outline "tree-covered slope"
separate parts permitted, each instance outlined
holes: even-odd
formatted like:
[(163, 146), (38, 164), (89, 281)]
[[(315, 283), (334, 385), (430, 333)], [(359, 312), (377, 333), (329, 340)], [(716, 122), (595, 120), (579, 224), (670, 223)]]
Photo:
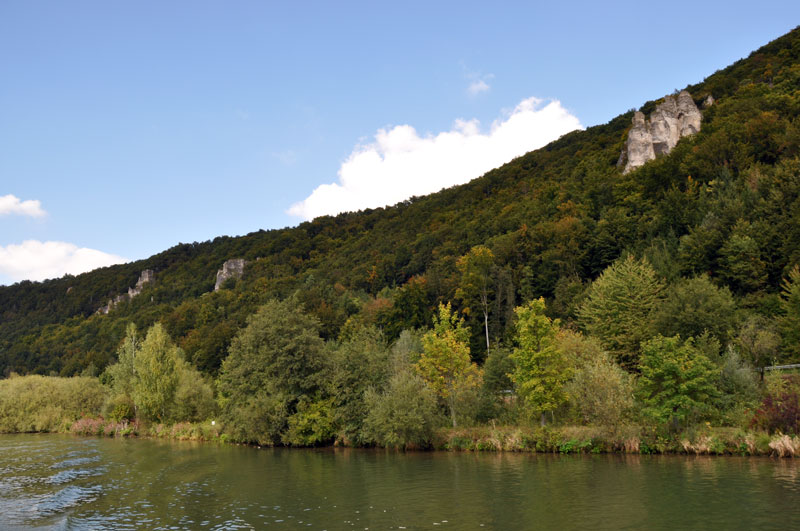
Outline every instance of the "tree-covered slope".
[[(377, 323), (392, 337), (402, 329), (428, 325), (437, 301), (451, 301), (467, 316), (473, 338), (473, 357), (482, 358), (483, 310), (465, 287), (464, 256), (478, 244), (490, 249), (494, 261), (488, 273), (486, 306), (491, 340), (501, 342), (508, 335), (515, 305), (542, 295), (548, 300), (548, 311), (569, 323), (588, 283), (623, 253), (645, 256), (667, 282), (703, 273), (735, 294), (738, 310), (773, 317), (778, 313), (780, 284), (800, 256), (800, 28), (687, 89), (698, 104), (711, 94), (717, 102), (704, 111), (702, 131), (681, 141), (671, 153), (623, 176), (616, 164), (631, 122), (632, 110), (602, 125), (569, 134), (543, 148), (516, 159), (467, 184), (384, 208), (319, 218), (294, 227), (177, 246), (145, 260), (39, 283), (23, 282), (0, 289), (0, 371), (76, 374), (93, 365), (97, 370), (108, 364), (131, 321), (142, 329), (160, 320), (199, 369), (216, 373), (236, 330), (269, 298), (295, 296), (321, 321), (324, 338), (334, 338), (354, 322)], [(102, 316), (95, 313), (110, 297), (127, 291), (146, 267), (156, 272), (156, 281), (139, 296)], [(214, 292), (215, 273), (226, 259), (240, 257), (249, 261), (244, 278)], [(641, 107), (646, 114), (654, 108), (657, 99)]]

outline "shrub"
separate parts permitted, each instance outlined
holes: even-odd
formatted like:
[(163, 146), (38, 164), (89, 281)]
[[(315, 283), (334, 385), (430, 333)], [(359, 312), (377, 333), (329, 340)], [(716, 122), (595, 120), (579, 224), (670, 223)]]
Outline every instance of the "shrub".
[(800, 434), (800, 375), (776, 375), (769, 378), (766, 394), (752, 421), (752, 426), (766, 430), (771, 433), (778, 432), (792, 434)]
[(74, 421), (84, 416), (98, 416), (106, 397), (106, 390), (96, 378), (84, 377), (61, 378), (31, 375), (22, 377), (17, 376), (4, 380), (0, 380), (0, 433), (33, 432), (51, 432), (66, 431)]
[(404, 448), (410, 445), (417, 446), (429, 446), (433, 436), (434, 429), (439, 423), (437, 397), (421, 378), (410, 371), (404, 371), (392, 376), (385, 392), (380, 393), (373, 389), (367, 391), (365, 399), (369, 413), (364, 424), (364, 438), (386, 447)]

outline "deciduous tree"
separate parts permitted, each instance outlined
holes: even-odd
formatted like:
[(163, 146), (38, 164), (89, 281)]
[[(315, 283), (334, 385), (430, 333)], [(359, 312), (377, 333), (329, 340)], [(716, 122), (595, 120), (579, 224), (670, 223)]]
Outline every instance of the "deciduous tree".
[(571, 370), (563, 354), (558, 347), (556, 338), (559, 328), (559, 320), (552, 321), (545, 314), (545, 301), (541, 298), (516, 309), (516, 338), (517, 346), (511, 355), (515, 365), (511, 378), (515, 384), (517, 393), (528, 413), (540, 413), (541, 423), (545, 425), (545, 414), (554, 410), (567, 400), (564, 386), (571, 376)]

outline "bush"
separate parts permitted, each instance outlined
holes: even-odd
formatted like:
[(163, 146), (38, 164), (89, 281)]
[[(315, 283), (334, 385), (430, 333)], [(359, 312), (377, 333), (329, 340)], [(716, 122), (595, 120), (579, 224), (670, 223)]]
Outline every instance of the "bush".
[(84, 377), (61, 378), (32, 375), (21, 377), (17, 376), (4, 380), (0, 380), (0, 433), (39, 432), (55, 432), (66, 431), (73, 422), (81, 417), (99, 415), (106, 398), (106, 390), (96, 378)]
[(786, 434), (800, 434), (800, 375), (771, 375), (768, 381), (767, 392), (752, 421), (752, 426), (766, 430), (770, 433), (780, 432)]
[(604, 355), (588, 362), (577, 370), (574, 379), (567, 385), (567, 392), (574, 406), (580, 413), (582, 420), (588, 424), (593, 424), (606, 427), (614, 433), (632, 411), (634, 405), (633, 394), (633, 385), (630, 375), (622, 369), (608, 356)]
[(671, 429), (676, 429), (680, 423), (690, 423), (702, 420), (712, 411), (710, 402), (719, 396), (715, 384), (717, 379), (715, 367), (696, 345), (694, 338), (689, 338), (683, 342), (679, 336), (668, 338), (658, 336), (642, 345), (641, 376), (638, 383), (639, 392), (644, 404), (643, 414), (660, 424), (669, 424)]
[(103, 409), (103, 415), (107, 418), (116, 422), (120, 422), (133, 420), (135, 417), (135, 407), (131, 398), (125, 395), (113, 395), (106, 403)]
[(364, 424), (364, 439), (385, 447), (404, 448), (408, 446), (426, 447), (430, 445), (435, 428), (440, 422), (436, 395), (421, 378), (410, 371), (404, 371), (392, 376), (385, 392), (380, 393), (373, 389), (367, 391), (365, 399), (369, 413)]

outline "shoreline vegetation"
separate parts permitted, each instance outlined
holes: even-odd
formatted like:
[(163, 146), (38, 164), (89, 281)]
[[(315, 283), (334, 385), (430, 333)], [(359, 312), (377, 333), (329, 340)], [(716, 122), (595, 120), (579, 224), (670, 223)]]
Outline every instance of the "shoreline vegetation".
[[(113, 362), (100, 374), (73, 377), (14, 375), (0, 381), (0, 433), (48, 432), (111, 437), (140, 437), (285, 447), (382, 447), (409, 450), (496, 452), (671, 454), (800, 457), (800, 374), (760, 373), (740, 355), (749, 336), (742, 332), (724, 348), (707, 326), (696, 336), (649, 334), (635, 312), (653, 313), (641, 304), (657, 304), (662, 287), (646, 260), (629, 257), (616, 262), (592, 285), (579, 312), (587, 335), (547, 316), (545, 300), (537, 298), (515, 309), (514, 334), (505, 345), (496, 345), (480, 366), (472, 360), (465, 321), (449, 306), (441, 303), (429, 329), (405, 330), (391, 343), (377, 327), (358, 323), (348, 324), (338, 340), (325, 342), (319, 335), (319, 323), (293, 298), (265, 303), (238, 333), (216, 379), (202, 374), (189, 363), (159, 322), (142, 337), (131, 324)], [(785, 282), (782, 299), (789, 314), (800, 289), (800, 273), (796, 268)], [(764, 333), (751, 341), (750, 349), (778, 348), (777, 338)], [(724, 292), (700, 279), (712, 299), (724, 297)]]
[[(736, 456), (765, 456), (783, 458), (800, 457), (800, 437), (731, 428), (706, 426), (679, 434), (671, 438), (634, 426), (626, 426), (617, 434), (609, 434), (607, 430), (592, 426), (563, 426), (551, 428), (536, 426), (479, 426), (466, 428), (441, 428), (435, 431), (431, 443), (424, 447), (406, 445), (401, 451), (500, 452), (563, 454), (697, 455)], [(107, 420), (100, 417), (83, 417), (73, 422), (62, 423), (62, 429), (21, 432), (2, 432), (6, 434), (41, 433), (56, 433), (87, 437), (128, 438), (149, 438), (179, 441), (209, 442), (261, 447), (255, 444), (233, 442), (223, 432), (220, 426), (209, 422), (181, 422), (169, 425)], [(338, 443), (326, 447), (346, 447)], [(294, 447), (301, 450), (310, 447)]]

